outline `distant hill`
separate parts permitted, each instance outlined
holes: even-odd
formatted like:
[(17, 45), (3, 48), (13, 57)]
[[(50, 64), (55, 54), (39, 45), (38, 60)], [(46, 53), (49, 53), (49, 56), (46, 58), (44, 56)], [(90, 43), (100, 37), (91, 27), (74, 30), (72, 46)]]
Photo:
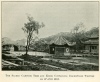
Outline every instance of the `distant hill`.
[(2, 44), (14, 44), (14, 40), (13, 42), (10, 38), (4, 37), (2, 39)]
[(19, 40), (15, 41), (15, 44), (20, 45), (26, 46), (25, 45), (26, 40), (24, 39)]
[(3, 37), (2, 40), (2, 44), (10, 44), (21, 45), (25, 46), (25, 41), (26, 43), (25, 39), (21, 39), (21, 40), (14, 41), (7, 37)]

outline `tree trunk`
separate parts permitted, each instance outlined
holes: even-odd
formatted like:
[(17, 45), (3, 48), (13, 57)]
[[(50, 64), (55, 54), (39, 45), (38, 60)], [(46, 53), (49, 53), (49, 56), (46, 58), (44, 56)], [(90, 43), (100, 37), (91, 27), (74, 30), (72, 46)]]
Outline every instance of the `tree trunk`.
[(28, 55), (28, 41), (29, 43), (28, 38), (27, 36), (27, 40), (26, 51), (26, 55)]
[(26, 45), (26, 55), (28, 55), (27, 52), (28, 54), (28, 49)]

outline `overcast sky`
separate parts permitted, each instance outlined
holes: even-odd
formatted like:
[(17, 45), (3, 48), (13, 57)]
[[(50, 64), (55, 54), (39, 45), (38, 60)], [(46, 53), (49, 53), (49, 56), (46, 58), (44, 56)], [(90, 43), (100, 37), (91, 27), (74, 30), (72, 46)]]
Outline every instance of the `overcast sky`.
[(2, 5), (2, 36), (5, 37), (11, 38), (13, 40), (17, 40), (25, 38), (25, 35), (22, 29), (21, 29), (27, 21), (27, 13), (31, 15), (36, 21), (43, 22), (45, 25), (45, 27), (40, 29), (39, 32), (39, 37), (45, 37), (56, 34), (60, 32), (67, 32), (71, 31), (72, 27), (73, 29), (75, 25), (81, 22), (83, 22), (85, 26), (86, 29), (88, 30), (93, 27), (98, 27), (98, 2), (3, 2)]

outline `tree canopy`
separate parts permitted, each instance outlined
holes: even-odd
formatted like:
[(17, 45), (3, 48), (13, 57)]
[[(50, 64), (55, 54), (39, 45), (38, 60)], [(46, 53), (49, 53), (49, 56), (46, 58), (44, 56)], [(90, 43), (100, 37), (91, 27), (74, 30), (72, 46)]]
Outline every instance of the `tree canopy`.
[(24, 23), (24, 27), (22, 27), (22, 29), (26, 35), (26, 41), (27, 39), (26, 43), (27, 41), (26, 48), (26, 55), (28, 51), (31, 43), (35, 40), (36, 36), (34, 35), (39, 33), (39, 29), (42, 27), (44, 27), (44, 24), (42, 22), (41, 24), (37, 21), (34, 20), (33, 17), (29, 16), (27, 17), (28, 21), (27, 23)]

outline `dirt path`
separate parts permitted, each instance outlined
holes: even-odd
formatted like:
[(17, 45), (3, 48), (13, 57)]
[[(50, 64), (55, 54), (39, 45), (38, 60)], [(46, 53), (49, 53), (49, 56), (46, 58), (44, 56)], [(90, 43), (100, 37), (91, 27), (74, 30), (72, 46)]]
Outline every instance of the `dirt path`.
[(45, 65), (51, 67), (61, 69), (63, 71), (70, 71), (70, 70), (63, 68), (51, 65), (47, 64), (42, 64), (40, 65)]

